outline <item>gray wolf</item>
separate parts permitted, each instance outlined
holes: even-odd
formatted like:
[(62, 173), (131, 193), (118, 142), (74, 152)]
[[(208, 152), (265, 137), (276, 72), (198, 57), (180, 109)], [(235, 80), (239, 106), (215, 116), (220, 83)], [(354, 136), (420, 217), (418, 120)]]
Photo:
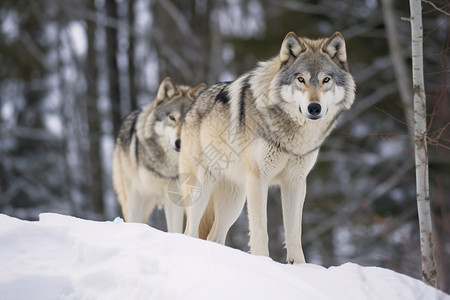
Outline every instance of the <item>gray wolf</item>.
[(187, 208), (187, 223), (186, 234), (195, 237), (202, 237), (224, 244), (227, 232), (240, 214), (247, 198), (250, 237), (250, 253), (268, 256), (267, 209), (268, 188), (272, 185), (279, 185), (281, 190), (283, 219), (287, 252), (287, 261), (291, 263), (305, 263), (301, 242), (302, 211), (306, 190), (306, 178), (316, 162), (320, 146), (332, 130), (338, 116), (351, 107), (355, 97), (355, 83), (348, 69), (345, 41), (338, 31), (328, 38), (314, 40), (299, 37), (291, 31), (283, 40), (279, 54), (268, 61), (260, 62), (255, 69), (241, 76), (232, 82), (214, 84), (202, 93), (186, 116), (181, 136), (183, 144), (180, 154), (180, 173), (197, 180), (188, 184), (202, 187), (202, 192), (194, 200), (187, 189), (183, 189), (183, 194), (192, 206)]
[(169, 182), (178, 176), (178, 158), (181, 145), (180, 132), (186, 114), (198, 96), (204, 89), (206, 85), (201, 84), (193, 88), (187, 86), (177, 85), (169, 78), (165, 78), (161, 83), (154, 101), (131, 113), (126, 117), (119, 131), (113, 155), (113, 185), (123, 212), (124, 220), (130, 222), (141, 222), (146, 223), (155, 207), (164, 207), (168, 231), (181, 233), (183, 228), (184, 209), (169, 200), (167, 190)]

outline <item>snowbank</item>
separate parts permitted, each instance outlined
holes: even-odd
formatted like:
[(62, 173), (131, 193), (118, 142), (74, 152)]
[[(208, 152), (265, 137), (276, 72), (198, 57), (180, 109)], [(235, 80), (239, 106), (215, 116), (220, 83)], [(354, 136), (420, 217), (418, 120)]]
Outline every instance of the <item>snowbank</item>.
[(210, 242), (190, 238), (180, 234), (170, 234), (159, 231), (143, 224), (124, 223), (120, 219), (113, 222), (94, 222), (56, 214), (41, 214), (38, 222), (24, 221), (0, 214), (0, 299), (7, 299), (296, 299), (450, 299), (448, 295), (424, 284), (420, 281), (386, 269), (361, 266), (349, 263), (327, 269), (313, 264), (289, 265), (277, 263), (268, 258), (256, 256)]

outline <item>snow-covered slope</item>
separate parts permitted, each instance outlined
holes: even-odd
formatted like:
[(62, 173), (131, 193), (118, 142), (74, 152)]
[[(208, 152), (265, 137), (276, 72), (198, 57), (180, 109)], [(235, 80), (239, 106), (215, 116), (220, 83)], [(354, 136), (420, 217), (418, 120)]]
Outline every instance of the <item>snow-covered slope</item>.
[(256, 256), (210, 242), (195, 239), (179, 234), (170, 234), (159, 231), (143, 224), (124, 223), (119, 219), (113, 222), (95, 222), (54, 214), (41, 214), (38, 222), (24, 221), (0, 214), (0, 299), (204, 299), (372, 299), (450, 299), (448, 295), (442, 293), (418, 280), (384, 269), (373, 267), (363, 267), (350, 263), (327, 269), (313, 264), (289, 265), (277, 263), (268, 258)]

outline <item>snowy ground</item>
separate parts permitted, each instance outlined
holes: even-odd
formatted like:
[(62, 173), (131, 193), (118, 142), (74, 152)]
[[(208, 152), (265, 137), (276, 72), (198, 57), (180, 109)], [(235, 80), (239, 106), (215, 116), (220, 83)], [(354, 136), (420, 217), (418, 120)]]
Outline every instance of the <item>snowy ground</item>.
[(123, 223), (120, 219), (113, 222), (94, 222), (56, 214), (41, 214), (38, 222), (24, 221), (0, 214), (0, 299), (200, 299), (368, 299), (450, 299), (449, 295), (444, 294), (418, 280), (382, 268), (366, 267), (348, 263), (338, 267), (324, 268), (313, 264), (289, 265), (277, 263), (268, 258), (256, 256), (210, 242), (194, 239), (178, 234), (168, 234), (142, 224)]

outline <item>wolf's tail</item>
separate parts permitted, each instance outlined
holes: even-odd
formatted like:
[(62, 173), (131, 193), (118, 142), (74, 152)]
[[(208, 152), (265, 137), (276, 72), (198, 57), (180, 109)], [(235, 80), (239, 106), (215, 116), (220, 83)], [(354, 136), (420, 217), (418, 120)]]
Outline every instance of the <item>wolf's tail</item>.
[(212, 228), (214, 221), (215, 217), (214, 208), (214, 203), (212, 195), (204, 213), (200, 223), (199, 228), (198, 235), (199, 233), (199, 238), (206, 240)]

